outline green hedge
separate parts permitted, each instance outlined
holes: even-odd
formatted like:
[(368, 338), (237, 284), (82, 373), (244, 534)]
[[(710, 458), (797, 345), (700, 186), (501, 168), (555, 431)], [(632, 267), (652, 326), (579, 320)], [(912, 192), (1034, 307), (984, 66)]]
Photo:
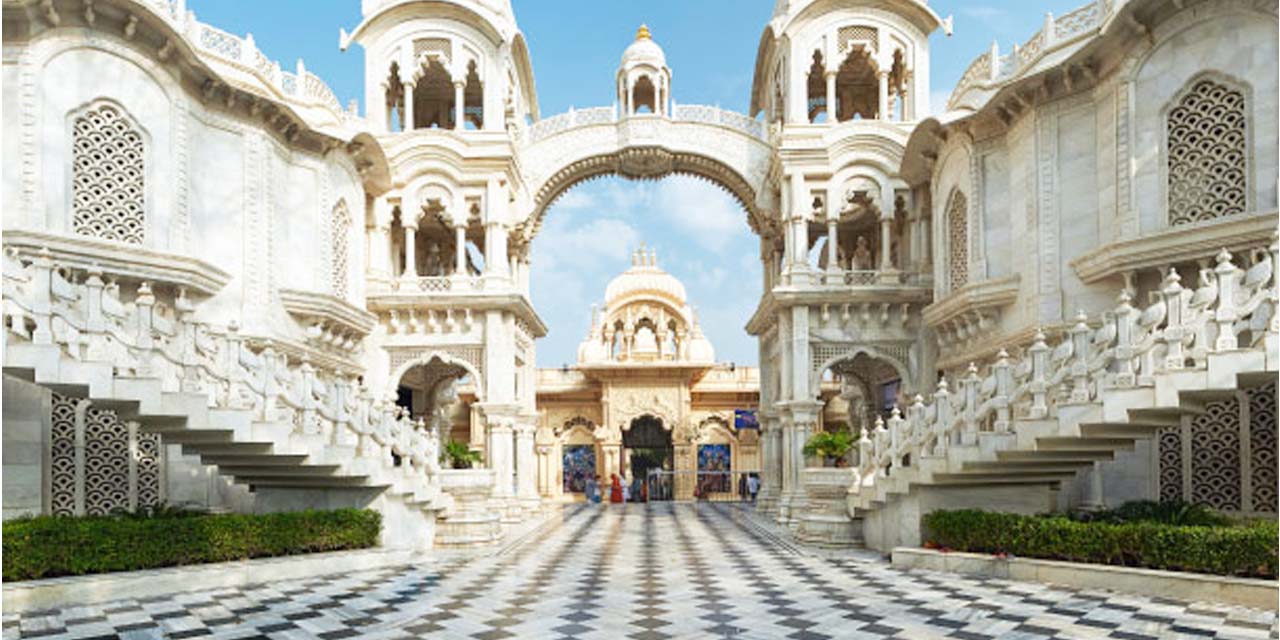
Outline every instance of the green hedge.
[(371, 547), (377, 545), (381, 526), (381, 514), (370, 510), (344, 509), (328, 511), (308, 511), (254, 515), (229, 514), (195, 515), (167, 512), (146, 516), (123, 515), (78, 517), (43, 516), (3, 522), (3, 580), (8, 581), (110, 572)]
[(1273, 578), (1277, 576), (1277, 541), (1280, 531), (1275, 521), (1262, 521), (1243, 526), (1179, 526), (1149, 522), (1110, 523), (1104, 522), (1082, 522), (1055, 516), (1027, 516), (971, 510), (931, 512), (923, 520), (926, 546), (961, 551), (1011, 555), (1036, 558), (1236, 576)]

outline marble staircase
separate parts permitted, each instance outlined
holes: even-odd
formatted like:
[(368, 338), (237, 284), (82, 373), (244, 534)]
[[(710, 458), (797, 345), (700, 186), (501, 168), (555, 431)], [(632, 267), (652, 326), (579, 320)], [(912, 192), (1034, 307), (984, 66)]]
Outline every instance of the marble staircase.
[(1225, 250), (1218, 254), (1216, 268), (1202, 269), (1196, 290), (1183, 289), (1177, 271), (1171, 271), (1145, 309), (1135, 309), (1129, 292), (1121, 292), (1118, 307), (1092, 323), (1083, 313), (1055, 346), (1041, 333), (1017, 360), (1005, 352), (983, 374), (972, 364), (954, 394), (944, 378), (929, 404), (919, 395), (903, 415), (897, 411), (862, 434), (859, 444), (860, 464), (846, 493), (848, 516), (877, 530), (866, 542), (877, 548), (919, 543), (919, 528), (902, 525), (934, 508), (978, 506), (994, 509), (1049, 510), (1052, 491), (1166, 428), (1180, 424), (1184, 417), (1202, 414), (1207, 403), (1231, 396), (1236, 390), (1274, 379), (1280, 370), (1280, 320), (1277, 316), (1276, 242), (1270, 248), (1254, 250), (1244, 266)]
[(254, 492), (256, 509), (267, 511), (310, 507), (369, 506), (384, 512), (384, 544), (421, 548), (431, 545), (435, 518), (452, 507), (452, 499), (441, 491), (437, 439), (419, 420), (416, 424), (390, 403), (357, 386), (351, 376), (276, 352), (268, 340), (253, 348), (234, 323), (220, 328), (196, 321), (196, 308), (181, 289), (163, 301), (146, 281), (105, 284), (101, 271), (58, 265), (48, 252), (26, 257), (11, 251), (4, 256), (3, 288), (4, 336), (3, 372), (69, 397), (85, 398), (181, 448)]

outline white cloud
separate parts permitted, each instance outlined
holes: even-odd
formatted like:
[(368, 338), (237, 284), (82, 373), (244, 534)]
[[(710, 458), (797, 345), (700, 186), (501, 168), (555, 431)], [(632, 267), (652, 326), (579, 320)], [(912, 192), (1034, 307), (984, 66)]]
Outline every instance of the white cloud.
[(598, 207), (598, 202), (592, 193), (587, 189), (572, 189), (565, 193), (555, 202), (554, 207), (558, 209), (567, 210), (588, 210)]
[(595, 269), (625, 260), (633, 247), (638, 244), (640, 233), (629, 223), (613, 218), (597, 218), (578, 226), (571, 226), (567, 220), (552, 220), (535, 239), (533, 247), (536, 257), (534, 261), (535, 270), (540, 263), (553, 270), (566, 268)]
[(747, 232), (746, 215), (737, 201), (723, 190), (707, 182), (684, 176), (676, 176), (660, 182), (652, 205), (660, 209), (659, 213), (676, 229), (690, 235), (692, 240), (707, 249), (717, 251), (722, 250), (734, 234)]
[(938, 116), (945, 113), (947, 104), (951, 94), (951, 90), (935, 90), (930, 93), (930, 106), (929, 115), (934, 116)]

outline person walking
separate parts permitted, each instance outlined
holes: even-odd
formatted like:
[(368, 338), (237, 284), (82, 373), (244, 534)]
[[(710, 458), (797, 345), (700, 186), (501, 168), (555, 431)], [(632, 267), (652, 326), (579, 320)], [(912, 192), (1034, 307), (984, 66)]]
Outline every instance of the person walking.
[(758, 477), (754, 472), (747, 477), (747, 489), (749, 493), (751, 503), (754, 504), (760, 487), (760, 481)]

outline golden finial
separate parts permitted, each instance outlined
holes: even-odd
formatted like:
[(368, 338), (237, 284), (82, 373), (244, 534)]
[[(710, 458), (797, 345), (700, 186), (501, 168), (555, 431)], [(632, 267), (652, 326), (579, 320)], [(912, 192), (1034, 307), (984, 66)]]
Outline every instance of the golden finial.
[(639, 28), (636, 35), (636, 40), (651, 40), (651, 35), (649, 29), (646, 24), (642, 24)]

